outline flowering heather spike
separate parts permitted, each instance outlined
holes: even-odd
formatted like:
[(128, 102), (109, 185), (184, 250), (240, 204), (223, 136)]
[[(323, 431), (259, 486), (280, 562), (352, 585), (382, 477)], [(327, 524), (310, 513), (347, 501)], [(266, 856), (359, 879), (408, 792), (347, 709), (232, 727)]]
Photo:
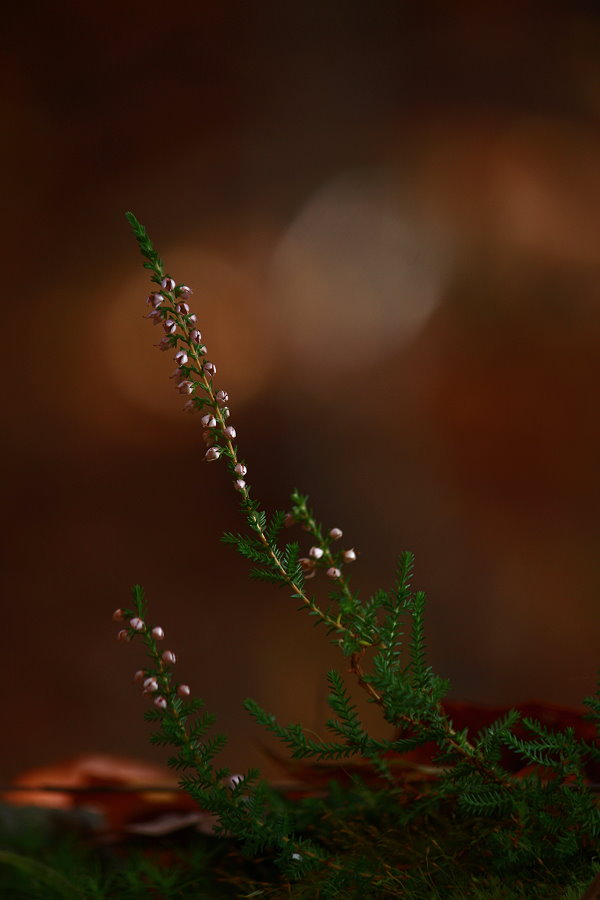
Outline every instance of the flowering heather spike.
[[(354, 886), (357, 874), (381, 896), (405, 894), (388, 859), (411, 858), (406, 875), (414, 896), (429, 896), (448, 881), (453, 856), (461, 856), (460, 876), (481, 875), (481, 859), (494, 861), (494, 877), (514, 872), (561, 875), (591, 862), (598, 830), (595, 799), (589, 792), (582, 760), (589, 758), (591, 745), (576, 738), (573, 728), (560, 732), (527, 718), (522, 723), (529, 734), (518, 733), (520, 712), (514, 710), (485, 728), (474, 741), (464, 723), (454, 725), (443, 700), (448, 687), (427, 665), (423, 633), (425, 594), (411, 590), (412, 554), (402, 554), (394, 590), (378, 591), (364, 604), (344, 577), (345, 565), (360, 556), (354, 548), (331, 551), (331, 542), (342, 538), (342, 529), (323, 530), (298, 491), (292, 495), (292, 513), (268, 516), (246, 491), (246, 466), (237, 459), (237, 448), (222, 438), (235, 432), (226, 424), (228, 393), (213, 387), (214, 364), (202, 362), (206, 349), (186, 301), (192, 292), (186, 285), (175, 286), (139, 221), (127, 215), (154, 283), (163, 285), (166, 295), (148, 302), (164, 324), (170, 314), (178, 329), (159, 343), (160, 350), (177, 349), (176, 363), (185, 367), (180, 384), (190, 379), (198, 391), (195, 402), (203, 418), (205, 440), (218, 442), (204, 453), (207, 461), (225, 456), (234, 487), (243, 492), (240, 499), (250, 530), (244, 534), (228, 533), (225, 539), (255, 564), (251, 575), (283, 585), (332, 637), (352, 673), (394, 731), (393, 740), (373, 740), (361, 725), (340, 672), (330, 671), (328, 702), (338, 719), (329, 721), (344, 742), (313, 740), (298, 726), (282, 728), (250, 700), (245, 704), (258, 721), (283, 739), (296, 758), (343, 763), (359, 750), (377, 778), (339, 788), (348, 792), (349, 803), (331, 808), (325, 796), (318, 805), (286, 804), (286, 816), (279, 815), (280, 803), (271, 803), (250, 771), (244, 782), (212, 762), (224, 743), (224, 735), (204, 736), (213, 716), (192, 720), (202, 700), (187, 702), (190, 686), (173, 682), (175, 653), (158, 649), (163, 629), (144, 627), (140, 632), (152, 662), (134, 677), (166, 717), (150, 712), (147, 718), (159, 720), (154, 737), (177, 748), (169, 764), (186, 773), (182, 782), (202, 807), (216, 816), (225, 830), (251, 846), (274, 850), (286, 881), (297, 876), (301, 896), (327, 896)], [(432, 759), (423, 742), (436, 744), (436, 762), (443, 762), (425, 788), (436, 816), (423, 815), (424, 804), (396, 802), (405, 790), (404, 779), (387, 760), (409, 749)], [(198, 510), (196, 500), (187, 498), (189, 476), (184, 476), (174, 517), (181, 532), (198, 511), (203, 523), (210, 518), (210, 510)], [(135, 612), (115, 610), (116, 621), (130, 620), (117, 639), (127, 642), (136, 634), (134, 622), (147, 614), (143, 593), (135, 587)], [(313, 548), (298, 560), (298, 544), (279, 542), (280, 526), (296, 522), (309, 533)], [(381, 854), (376, 848), (372, 809), (382, 809), (382, 820), (393, 824)], [(499, 747), (518, 751), (527, 765), (527, 779), (505, 767)], [(322, 566), (331, 582), (320, 586), (327, 597), (326, 605), (304, 585)], [(421, 844), (406, 852), (404, 835), (422, 831), (426, 860), (415, 858)], [(600, 718), (599, 694), (584, 701), (593, 711), (590, 719)], [(556, 840), (549, 841), (538, 819), (542, 811)], [(341, 825), (339, 841), (326, 819), (329, 811)], [(346, 805), (356, 840), (347, 843)], [(410, 633), (400, 659), (399, 636)], [(425, 877), (419, 878), (431, 849), (433, 855)], [(435, 837), (443, 841), (450, 830), (448, 847), (441, 847)], [(471, 824), (479, 823), (474, 845)], [(555, 780), (546, 776), (549, 759)], [(164, 538), (179, 544), (176, 532)], [(309, 839), (294, 837), (310, 831)]]

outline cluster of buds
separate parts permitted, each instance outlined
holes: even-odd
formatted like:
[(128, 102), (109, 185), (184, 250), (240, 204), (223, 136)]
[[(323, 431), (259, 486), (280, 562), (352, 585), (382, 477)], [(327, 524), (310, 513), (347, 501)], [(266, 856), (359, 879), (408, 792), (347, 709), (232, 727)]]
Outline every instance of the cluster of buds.
[[(357, 558), (357, 552), (352, 548), (342, 552), (338, 564), (332, 564), (336, 561), (328, 548), (315, 545), (310, 548), (307, 557), (300, 558), (299, 560), (305, 579), (313, 578), (319, 565), (323, 567), (329, 563), (326, 574), (330, 579), (337, 580), (342, 577), (340, 564), (354, 562)], [(329, 530), (329, 539), (338, 541), (343, 535), (342, 530), (336, 527)], [(296, 519), (292, 513), (288, 513), (284, 520), (284, 525), (288, 527), (296, 524)], [(310, 526), (305, 529), (309, 530)]]
[[(160, 284), (161, 290), (152, 292), (146, 300), (152, 311), (146, 316), (155, 324), (161, 324), (166, 335), (157, 346), (162, 350), (176, 349), (174, 360), (177, 367), (170, 377), (175, 380), (176, 390), (188, 398), (182, 408), (187, 412), (202, 411), (203, 440), (207, 448), (204, 456), (205, 462), (217, 461), (224, 452), (231, 458), (235, 472), (234, 487), (241, 492), (248, 491), (244, 477), (247, 471), (245, 466), (237, 462), (232, 443), (237, 437), (236, 428), (226, 422), (230, 415), (228, 392), (222, 389), (214, 391), (213, 382), (218, 369), (213, 362), (202, 360), (208, 350), (202, 341), (202, 335), (197, 326), (197, 316), (190, 311), (188, 301), (193, 292), (187, 285), (177, 285), (172, 276), (164, 276)], [(199, 386), (203, 391), (196, 393)]]
[[(158, 667), (156, 671), (138, 670), (134, 676), (134, 682), (141, 686), (143, 695), (151, 696), (156, 707), (163, 711), (168, 709), (170, 701), (175, 694), (182, 699), (188, 698), (192, 692), (188, 684), (178, 684), (174, 693), (171, 687), (169, 666), (176, 662), (176, 656), (173, 650), (168, 649), (159, 654), (156, 650)], [(164, 630), (161, 626), (149, 626), (138, 616), (131, 615), (128, 611), (119, 608), (113, 612), (113, 621), (127, 623), (127, 627), (120, 630), (117, 635), (117, 640), (128, 643), (137, 633), (152, 638), (155, 642), (164, 640), (165, 635)]]

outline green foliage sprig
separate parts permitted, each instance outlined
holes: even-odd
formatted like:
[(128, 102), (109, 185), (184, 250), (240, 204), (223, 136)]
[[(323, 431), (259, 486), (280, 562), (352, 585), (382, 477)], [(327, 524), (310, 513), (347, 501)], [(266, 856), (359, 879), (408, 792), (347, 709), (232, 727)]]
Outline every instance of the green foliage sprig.
[[(193, 291), (169, 277), (142, 224), (130, 213), (126, 214), (157, 290), (149, 295), (150, 319), (165, 331), (159, 349), (174, 352), (179, 371), (178, 391), (187, 396), (186, 409), (201, 414), (208, 462), (224, 459), (249, 530), (222, 537), (251, 563), (250, 576), (283, 587), (339, 649), (354, 680), (396, 732), (393, 738), (377, 741), (366, 732), (339, 671), (328, 672), (330, 719), (325, 724), (332, 738), (323, 739), (295, 723), (283, 725), (251, 699), (244, 701), (246, 710), (299, 760), (368, 762), (369, 781), (355, 777), (341, 796), (335, 784), (324, 797), (291, 803), (267, 785), (254, 769), (235, 775), (215, 762), (227, 739), (213, 730), (215, 720), (173, 675), (174, 651), (161, 651), (162, 628), (148, 624), (146, 603), (141, 586), (133, 589), (133, 608), (117, 610), (113, 617), (125, 623), (118, 637), (125, 641), (141, 636), (151, 661), (136, 677), (155, 705), (145, 715), (155, 728), (151, 741), (176, 748), (168, 764), (180, 773), (181, 786), (218, 819), (217, 832), (237, 838), (246, 854), (270, 854), (279, 866), (280, 878), (251, 896), (368, 896), (421, 896), (425, 884), (436, 890), (447, 884), (457, 861), (472, 887), (484, 868), (498, 874), (526, 872), (529, 878), (551, 877), (557, 882), (594, 869), (600, 835), (600, 810), (585, 775), (586, 762), (599, 759), (598, 744), (578, 740), (572, 729), (553, 731), (513, 710), (474, 737), (455, 728), (442, 703), (450, 685), (427, 662), (425, 635), (425, 594), (412, 588), (414, 557), (406, 551), (400, 555), (394, 584), (364, 600), (353, 590), (346, 570), (358, 558), (354, 549), (340, 549), (341, 530), (320, 525), (303, 494), (293, 491), (289, 510), (267, 514), (253, 497), (229, 420), (228, 393), (215, 387), (216, 365), (205, 360), (207, 350), (187, 302)], [(430, 742), (435, 744), (434, 779), (413, 785), (398, 774), (404, 772), (402, 754)], [(283, 530), (297, 524), (313, 541), (307, 556), (300, 556), (299, 542), (282, 540)], [(501, 763), (504, 748), (517, 752), (529, 770), (517, 778)], [(590, 718), (600, 725), (600, 693), (586, 699)], [(309, 581), (317, 574), (328, 583), (325, 600), (311, 590)], [(416, 833), (431, 835), (426, 847)], [(443, 832), (451, 833), (444, 850)]]

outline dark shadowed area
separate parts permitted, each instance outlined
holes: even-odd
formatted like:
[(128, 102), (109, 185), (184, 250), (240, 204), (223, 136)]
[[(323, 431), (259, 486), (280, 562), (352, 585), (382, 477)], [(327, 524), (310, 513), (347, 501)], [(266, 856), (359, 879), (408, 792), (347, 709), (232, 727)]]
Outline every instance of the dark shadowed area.
[(416, 585), (428, 591), (430, 661), (453, 682), (452, 698), (501, 704), (536, 699), (575, 705), (594, 688), (599, 643), (600, 546), (600, 14), (585, 3), (530, 4), (302, 3), (64, 3), (15, 7), (4, 24), (1, 89), (4, 109), (2, 142), (4, 278), (2, 464), (3, 739), (0, 778), (89, 749), (164, 761), (165, 751), (148, 746), (144, 707), (131, 675), (144, 664), (142, 647), (117, 644), (111, 612), (127, 603), (130, 584), (141, 582), (181, 673), (232, 737), (224, 756), (235, 771), (255, 763), (274, 773), (260, 746), (270, 744), (240, 706), (247, 695), (282, 717), (321, 730), (327, 709), (325, 671), (343, 661), (283, 592), (249, 581), (246, 567), (218, 537), (242, 526), (225, 467), (204, 465), (200, 427), (173, 388), (171, 357), (154, 349), (158, 332), (145, 319), (148, 282), (122, 213), (129, 208), (143, 221), (174, 276), (194, 287), (193, 307), (230, 405), (255, 494), (269, 507), (285, 507), (293, 486), (309, 494), (320, 518), (360, 552), (353, 577), (365, 594), (391, 582), (397, 553), (407, 547), (417, 553)]

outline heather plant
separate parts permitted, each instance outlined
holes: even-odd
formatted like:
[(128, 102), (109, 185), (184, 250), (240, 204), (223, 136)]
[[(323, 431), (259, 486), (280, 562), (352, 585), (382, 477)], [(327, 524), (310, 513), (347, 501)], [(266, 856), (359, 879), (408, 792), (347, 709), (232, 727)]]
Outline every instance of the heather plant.
[[(450, 683), (433, 672), (427, 660), (424, 625), (426, 594), (413, 588), (413, 555), (401, 552), (392, 585), (361, 599), (346, 574), (357, 558), (356, 550), (345, 546), (341, 528), (321, 525), (306, 496), (294, 490), (288, 510), (267, 513), (251, 492), (248, 463), (239, 452), (235, 427), (231, 424), (228, 393), (220, 385), (190, 303), (192, 289), (169, 275), (143, 227), (131, 213), (126, 214), (153, 282), (147, 318), (163, 332), (157, 348), (175, 358), (175, 389), (185, 397), (184, 409), (198, 416), (205, 444), (204, 461), (224, 464), (233, 489), (238, 492), (245, 530), (226, 533), (222, 539), (249, 561), (251, 577), (286, 589), (300, 610), (306, 612), (339, 649), (342, 665), (395, 731), (390, 739), (374, 739), (364, 728), (341, 671), (327, 673), (331, 716), (326, 724), (329, 735), (323, 738), (295, 723), (283, 724), (252, 699), (244, 701), (247, 712), (286, 747), (293, 759), (311, 762), (359, 760), (368, 764), (343, 787), (334, 780), (325, 791), (292, 801), (266, 783), (255, 768), (235, 775), (217, 761), (227, 738), (214, 730), (215, 718), (186, 684), (177, 681), (175, 650), (164, 647), (164, 629), (151, 623), (143, 588), (134, 586), (131, 608), (116, 610), (113, 617), (122, 624), (118, 640), (142, 639), (149, 661), (134, 677), (151, 704), (145, 715), (154, 727), (151, 742), (174, 748), (168, 764), (180, 773), (180, 786), (217, 818), (216, 833), (236, 841), (246, 859), (273, 861), (267, 875), (239, 878), (239, 896), (350, 897), (442, 897), (460, 889), (475, 897), (488, 876), (500, 885), (508, 878), (524, 896), (534, 897), (534, 884), (545, 884), (543, 896), (558, 896), (558, 889), (590, 878), (599, 863), (600, 811), (585, 766), (600, 761), (599, 744), (578, 738), (573, 729), (553, 730), (513, 710), (475, 735), (456, 728), (442, 705)], [(402, 755), (426, 744), (436, 747), (429, 778), (413, 781), (403, 778)], [(503, 753), (507, 748), (520, 756), (524, 767), (517, 778), (503, 763)], [(589, 718), (600, 727), (600, 690), (585, 700)], [(311, 546), (303, 556), (299, 541), (283, 538), (294, 530)]]

